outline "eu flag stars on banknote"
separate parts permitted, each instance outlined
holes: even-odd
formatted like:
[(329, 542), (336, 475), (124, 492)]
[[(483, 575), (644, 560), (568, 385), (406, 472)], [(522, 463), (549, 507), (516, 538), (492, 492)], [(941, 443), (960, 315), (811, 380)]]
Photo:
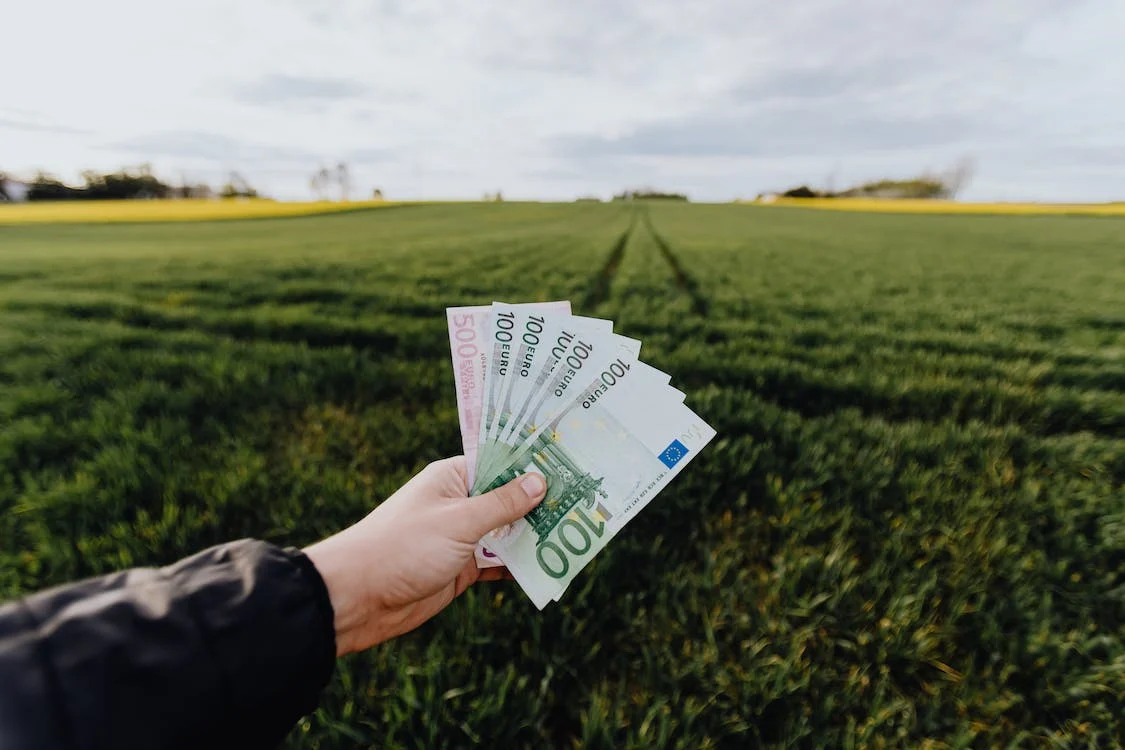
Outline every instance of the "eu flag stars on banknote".
[(640, 361), (641, 342), (614, 333), (612, 321), (571, 315), (569, 302), (514, 304), (496, 302), (489, 306), (448, 308), (447, 319), (461, 432), (472, 495), (484, 493), (526, 472), (539, 472), (547, 479), (547, 498), (522, 520), (488, 534), (477, 547), (480, 566), (506, 565), (537, 608), (559, 599), (579, 571), (713, 439), (716, 432), (684, 404), (684, 394), (670, 385), (670, 376)]

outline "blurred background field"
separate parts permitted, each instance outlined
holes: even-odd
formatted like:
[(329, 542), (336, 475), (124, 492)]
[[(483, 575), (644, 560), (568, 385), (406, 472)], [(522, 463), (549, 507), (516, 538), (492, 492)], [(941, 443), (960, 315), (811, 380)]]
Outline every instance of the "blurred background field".
[(1109, 217), (878, 214), (773, 207), (627, 201), (602, 204), (440, 204), (250, 221), (0, 226), (0, 597), (126, 566), (166, 563), (201, 547), (246, 535), (301, 546), (359, 518), (427, 462), (460, 451), (443, 310), (447, 305), (567, 298), (581, 314), (614, 318), (621, 332), (644, 339), (642, 357), (665, 370), (720, 435), (706, 453), (584, 572), (560, 605), (538, 614), (514, 586), (481, 586), (417, 633), (340, 663), (322, 709), (292, 731), (289, 747), (495, 747), (998, 746), (1108, 747), (1125, 742), (1125, 509), (1125, 219)]

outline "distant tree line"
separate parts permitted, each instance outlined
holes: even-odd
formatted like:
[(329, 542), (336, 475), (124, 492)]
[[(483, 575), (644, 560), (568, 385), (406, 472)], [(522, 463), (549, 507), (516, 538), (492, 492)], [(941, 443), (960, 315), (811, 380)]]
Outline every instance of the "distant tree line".
[(947, 185), (940, 180), (929, 178), (915, 178), (905, 180), (883, 179), (865, 183), (837, 192), (815, 190), (807, 185), (804, 185), (784, 191), (781, 196), (791, 198), (853, 198), (858, 197), (914, 199), (944, 199), (951, 198), (953, 194)]
[(643, 189), (627, 190), (613, 196), (613, 200), (618, 201), (643, 200), (665, 200), (686, 202), (689, 200), (686, 194), (664, 192), (648, 188)]
[[(150, 165), (144, 164), (133, 168), (125, 168), (113, 173), (103, 174), (88, 170), (82, 173), (82, 183), (78, 185), (68, 184), (48, 173), (40, 172), (30, 181), (23, 183), (23, 200), (30, 201), (125, 200), (184, 198), (211, 198), (217, 194), (207, 183), (172, 185), (155, 176)], [(258, 192), (239, 174), (233, 172), (217, 193), (221, 197), (258, 197)], [(16, 200), (12, 186), (16, 181), (0, 172), (0, 201)]]
[(866, 182), (841, 191), (817, 190), (805, 184), (780, 193), (781, 197), (793, 198), (875, 198), (898, 199), (955, 199), (968, 183), (973, 173), (973, 162), (967, 158), (962, 160), (951, 169), (939, 174), (927, 174), (907, 179), (883, 179)]

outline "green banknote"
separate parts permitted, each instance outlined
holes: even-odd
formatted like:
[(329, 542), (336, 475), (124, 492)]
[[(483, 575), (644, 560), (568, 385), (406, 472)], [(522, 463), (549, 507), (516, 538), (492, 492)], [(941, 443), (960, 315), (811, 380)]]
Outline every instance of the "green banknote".
[[(485, 325), (487, 335), (485, 367), (482, 375), (481, 412), (475, 449), (477, 469), (488, 464), (491, 459), (503, 408), (504, 399), (527, 357), (528, 344), (534, 353), (541, 343), (547, 319), (571, 319), (569, 301), (545, 303), (515, 304), (495, 302), (489, 307)], [(605, 321), (606, 326), (612, 327), (612, 323)]]
[(581, 569), (677, 475), (715, 435), (714, 430), (682, 403), (682, 394), (669, 387), (662, 373), (622, 356), (604, 364), (577, 394), (483, 490), (487, 491), (531, 470), (545, 475), (549, 489), (543, 503), (523, 519), (489, 534), (482, 542), (500, 558), (539, 609), (562, 594)]
[(509, 433), (513, 430), (517, 414), (539, 389), (555, 361), (574, 343), (592, 345), (612, 334), (612, 321), (568, 315), (570, 310), (531, 308), (527, 306), (494, 302), (490, 309), (492, 330), (493, 355), (484, 377), (483, 405), (476, 450), (474, 477), (487, 476), (504, 467), (511, 454)]

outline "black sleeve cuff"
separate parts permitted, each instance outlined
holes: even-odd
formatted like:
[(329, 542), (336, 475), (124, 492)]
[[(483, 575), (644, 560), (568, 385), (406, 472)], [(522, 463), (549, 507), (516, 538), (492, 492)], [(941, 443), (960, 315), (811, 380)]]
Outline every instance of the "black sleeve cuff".
[(182, 592), (223, 678), (226, 708), (221, 726), (216, 727), (223, 746), (268, 747), (277, 744), (300, 717), (315, 710), (320, 694), (333, 673), (336, 652), (333, 610), (324, 581), (309, 558), (296, 548), (283, 549), (256, 540), (243, 540), (204, 551), (165, 570)]

